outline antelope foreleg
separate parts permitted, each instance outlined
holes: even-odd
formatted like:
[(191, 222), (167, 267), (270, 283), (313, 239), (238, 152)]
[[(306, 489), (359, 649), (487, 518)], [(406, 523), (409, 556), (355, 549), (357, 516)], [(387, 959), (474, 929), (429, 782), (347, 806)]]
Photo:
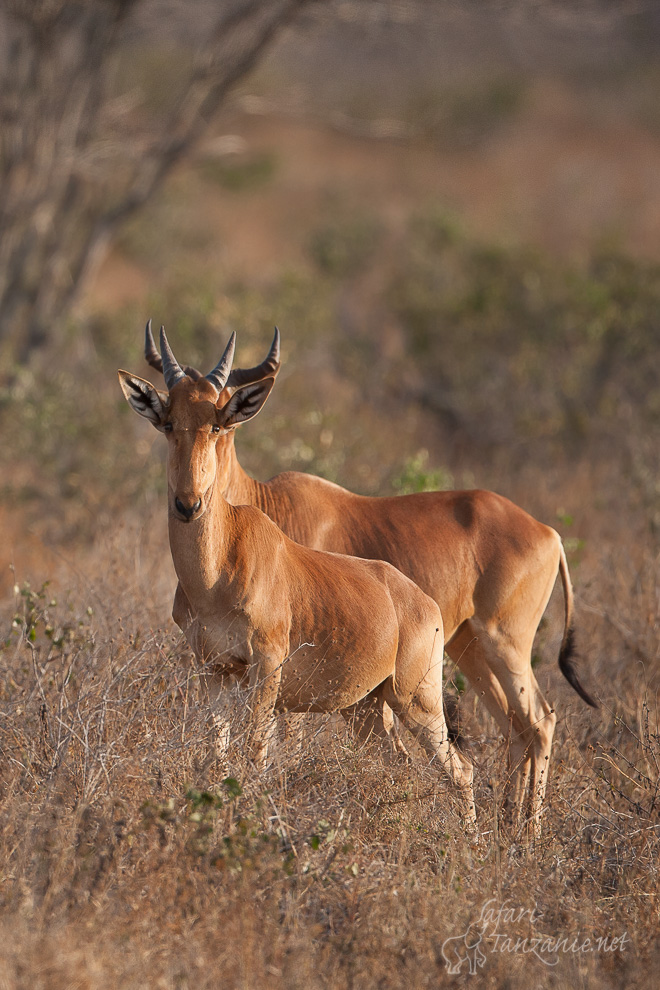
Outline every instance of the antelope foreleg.
[(213, 745), (216, 759), (223, 763), (223, 769), (228, 770), (226, 763), (230, 739), (232, 715), (236, 707), (236, 693), (234, 685), (227, 677), (217, 674), (207, 674), (204, 680), (204, 684), (211, 711), (211, 716), (213, 728)]
[(249, 673), (250, 701), (252, 712), (252, 720), (248, 748), (256, 765), (262, 769), (266, 764), (269, 746), (275, 727), (274, 712), (281, 685), (283, 661), (267, 656), (251, 664)]

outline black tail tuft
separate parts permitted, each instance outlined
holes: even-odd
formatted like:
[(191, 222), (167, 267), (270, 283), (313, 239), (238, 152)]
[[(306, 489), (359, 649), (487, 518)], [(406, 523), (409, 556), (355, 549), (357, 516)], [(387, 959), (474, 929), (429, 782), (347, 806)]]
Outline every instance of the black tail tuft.
[(598, 708), (598, 704), (589, 694), (582, 685), (576, 671), (574, 631), (571, 627), (567, 632), (562, 645), (558, 660), (560, 669), (562, 673), (572, 687), (587, 704), (594, 708)]
[(469, 744), (467, 740), (461, 733), (461, 723), (459, 701), (452, 695), (445, 694), (443, 700), (444, 713), (450, 742), (466, 755), (469, 753)]

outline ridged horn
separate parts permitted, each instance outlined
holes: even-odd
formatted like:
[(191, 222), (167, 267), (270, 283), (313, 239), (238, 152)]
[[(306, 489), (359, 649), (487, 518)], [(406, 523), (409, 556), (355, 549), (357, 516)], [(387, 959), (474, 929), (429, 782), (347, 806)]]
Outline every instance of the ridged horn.
[(165, 333), (164, 326), (160, 327), (160, 346), (162, 362), (162, 370), (166, 385), (169, 391), (177, 384), (187, 376), (178, 363), (171, 349)]
[(236, 339), (236, 334), (234, 330), (231, 335), (222, 357), (216, 367), (204, 377), (216, 387), (219, 393), (225, 388), (229, 377), (234, 354)]
[(163, 373), (163, 365), (162, 360), (156, 348), (151, 327), (152, 322), (150, 318), (146, 324), (145, 333), (145, 358), (148, 364), (160, 373)]
[[(162, 360), (156, 348), (152, 332), (150, 319), (147, 324), (145, 330), (145, 359), (149, 365), (162, 374), (163, 372), (163, 365)], [(188, 376), (194, 380), (198, 380), (203, 377), (201, 372), (191, 366), (183, 365), (183, 370)]]
[(260, 364), (250, 369), (242, 369), (238, 368), (231, 371), (227, 383), (228, 387), (236, 387), (257, 382), (269, 377), (276, 376), (280, 368), (280, 332), (275, 326), (274, 338), (269, 352), (265, 360)]

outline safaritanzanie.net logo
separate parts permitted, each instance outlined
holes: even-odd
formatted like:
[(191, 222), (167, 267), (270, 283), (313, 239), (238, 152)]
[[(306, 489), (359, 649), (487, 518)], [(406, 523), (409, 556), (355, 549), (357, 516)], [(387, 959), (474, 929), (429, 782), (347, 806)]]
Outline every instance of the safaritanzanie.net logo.
[(471, 922), (466, 931), (458, 935), (446, 938), (440, 949), (449, 974), (457, 975), (463, 972), (473, 974), (486, 965), (489, 955), (504, 954), (513, 954), (536, 958), (546, 966), (556, 966), (563, 955), (624, 952), (631, 940), (626, 932), (618, 935), (590, 936), (579, 932), (570, 934), (548, 934), (539, 932), (542, 913), (535, 904), (532, 908), (525, 908), (515, 905), (508, 898), (499, 903), (496, 898), (490, 898), (482, 907), (478, 920)]

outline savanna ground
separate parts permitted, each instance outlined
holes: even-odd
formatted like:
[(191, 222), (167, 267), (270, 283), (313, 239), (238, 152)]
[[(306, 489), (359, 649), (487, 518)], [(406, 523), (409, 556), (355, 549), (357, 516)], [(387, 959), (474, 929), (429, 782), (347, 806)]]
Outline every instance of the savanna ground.
[[(58, 355), (41, 368), (11, 372), (0, 395), (2, 660), (0, 707), (0, 988), (428, 987), (464, 983), (497, 987), (651, 987), (660, 966), (658, 919), (660, 508), (659, 480), (660, 134), (653, 73), (587, 83), (498, 81), (455, 96), (451, 112), (438, 121), (420, 101), (414, 137), (375, 139), (297, 119), (247, 113), (259, 100), (236, 103), (198, 158), (175, 175), (146, 213), (130, 224), (84, 300)], [(428, 766), (391, 763), (378, 748), (358, 748), (350, 732), (325, 719), (310, 718), (302, 749), (285, 738), (270, 770), (257, 773), (240, 749), (246, 715), (237, 711), (229, 779), (213, 760), (208, 719), (190, 654), (169, 617), (175, 582), (166, 537), (164, 442), (126, 407), (115, 378), (118, 366), (143, 375), (142, 330), (146, 317), (165, 323), (178, 359), (211, 368), (235, 327), (241, 366), (262, 359), (276, 322), (283, 333), (283, 370), (266, 408), (237, 440), (242, 463), (260, 479), (287, 468), (312, 471), (360, 491), (379, 494), (439, 487), (489, 487), (510, 497), (563, 535), (575, 584), (581, 675), (602, 706), (588, 711), (556, 669), (563, 606), (557, 590), (536, 641), (535, 674), (559, 716), (542, 838), (529, 842), (498, 815), (506, 776), (504, 746), (474, 693), (448, 663), (448, 691), (460, 697), (461, 718), (476, 766), (478, 835), (465, 834), (451, 790)], [(489, 904), (514, 912), (485, 927), (479, 976), (447, 974), (444, 939), (465, 933)], [(528, 936), (565, 940), (531, 949), (514, 940)]]

